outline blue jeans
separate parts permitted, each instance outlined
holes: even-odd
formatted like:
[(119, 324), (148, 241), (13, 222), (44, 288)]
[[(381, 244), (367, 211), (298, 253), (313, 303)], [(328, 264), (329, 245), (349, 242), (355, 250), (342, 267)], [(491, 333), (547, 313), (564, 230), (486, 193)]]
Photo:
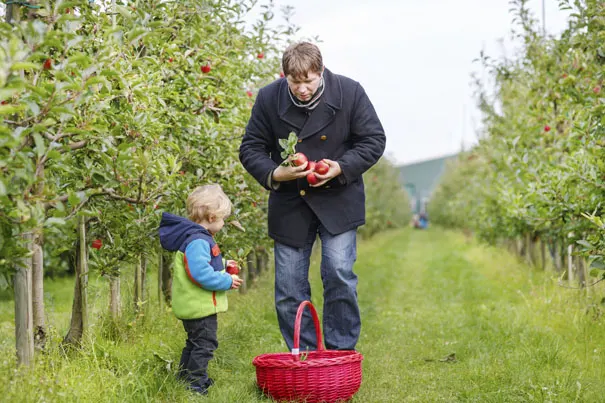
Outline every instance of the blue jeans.
[[(318, 233), (320, 238), (322, 248), (321, 271), (324, 293), (323, 318), (323, 334), (326, 348), (332, 350), (354, 350), (359, 337), (361, 324), (357, 298), (357, 277), (353, 270), (353, 265), (356, 259), (356, 229), (332, 236), (319, 222), (309, 233), (304, 247), (298, 249), (275, 241), (275, 302), (280, 330), (289, 349), (293, 348), (294, 323), (297, 310), (300, 303), (305, 300), (311, 300), (311, 289), (308, 276), (312, 248)], [(301, 322), (300, 351), (316, 349), (315, 329), (309, 312), (306, 308)]]

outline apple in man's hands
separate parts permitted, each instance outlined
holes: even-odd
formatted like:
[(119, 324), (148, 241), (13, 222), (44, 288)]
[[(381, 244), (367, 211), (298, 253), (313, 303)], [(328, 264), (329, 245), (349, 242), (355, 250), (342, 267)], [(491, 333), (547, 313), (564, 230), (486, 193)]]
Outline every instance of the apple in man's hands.
[(308, 161), (308, 159), (306, 155), (300, 152), (296, 152), (298, 153), (293, 154), (289, 157), (290, 161), (297, 167), (302, 165)]
[[(318, 180), (316, 184), (311, 184), (312, 187), (317, 187), (322, 186), (330, 180), (335, 177), (341, 174), (342, 172), (341, 168), (338, 162), (328, 159), (323, 159), (316, 164), (315, 171), (315, 175), (317, 180)], [(328, 165), (328, 169), (324, 174), (320, 174), (317, 169), (319, 164), (323, 162)], [(320, 171), (324, 172), (326, 168), (322, 166)]]
[(328, 172), (330, 167), (324, 160), (320, 160), (315, 164), (314, 169), (315, 172), (320, 175), (324, 175)]

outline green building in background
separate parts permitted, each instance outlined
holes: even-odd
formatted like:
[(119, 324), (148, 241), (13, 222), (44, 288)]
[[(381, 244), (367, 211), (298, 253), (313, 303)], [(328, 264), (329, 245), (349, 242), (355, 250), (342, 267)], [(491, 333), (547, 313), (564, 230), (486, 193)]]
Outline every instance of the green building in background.
[(458, 154), (454, 154), (448, 156), (422, 161), (400, 166), (399, 168), (401, 181), (409, 196), (411, 207), (413, 213), (421, 213), (426, 211), (426, 206), (442, 175), (446, 171), (448, 161), (456, 159)]

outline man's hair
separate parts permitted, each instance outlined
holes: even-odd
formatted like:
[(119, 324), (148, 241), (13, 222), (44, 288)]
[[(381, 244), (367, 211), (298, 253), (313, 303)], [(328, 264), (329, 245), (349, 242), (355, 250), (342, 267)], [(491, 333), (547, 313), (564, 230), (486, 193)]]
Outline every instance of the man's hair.
[(223, 218), (231, 214), (232, 203), (222, 189), (217, 183), (196, 187), (188, 197), (186, 202), (186, 206), (189, 219), (197, 223), (213, 215), (219, 218)]
[(321, 53), (317, 46), (308, 42), (299, 42), (290, 45), (285, 51), (282, 58), (282, 68), (285, 76), (291, 76), (295, 78), (306, 78), (309, 72), (317, 73), (321, 73), (323, 68), (323, 61)]

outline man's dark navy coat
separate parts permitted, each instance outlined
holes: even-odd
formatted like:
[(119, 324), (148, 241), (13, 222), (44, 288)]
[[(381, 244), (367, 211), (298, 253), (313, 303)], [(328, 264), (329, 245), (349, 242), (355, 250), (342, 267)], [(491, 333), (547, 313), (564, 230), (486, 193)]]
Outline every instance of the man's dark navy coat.
[[(240, 147), (239, 157), (246, 170), (262, 185), (272, 191), (269, 198), (268, 223), (269, 235), (278, 242), (297, 247), (303, 247), (315, 214), (327, 230), (334, 235), (356, 228), (365, 223), (365, 198), (362, 174), (379, 160), (385, 149), (386, 138), (380, 121), (371, 102), (360, 84), (346, 77), (334, 74), (325, 68), (323, 75), (325, 88), (318, 106), (312, 111), (295, 106), (291, 100), (286, 79), (282, 78), (262, 88), (259, 92)], [(291, 131), (296, 133), (299, 139), (296, 151), (304, 153), (309, 159), (317, 161), (326, 158), (337, 161), (343, 173), (318, 189), (310, 187), (305, 178), (281, 183), (275, 191), (266, 186), (268, 177), (283, 160), (278, 139), (287, 139)]]

